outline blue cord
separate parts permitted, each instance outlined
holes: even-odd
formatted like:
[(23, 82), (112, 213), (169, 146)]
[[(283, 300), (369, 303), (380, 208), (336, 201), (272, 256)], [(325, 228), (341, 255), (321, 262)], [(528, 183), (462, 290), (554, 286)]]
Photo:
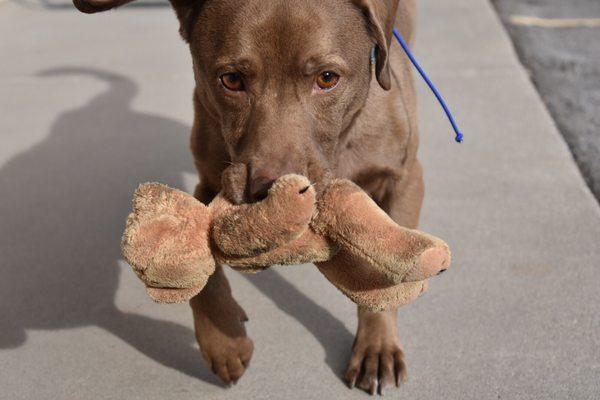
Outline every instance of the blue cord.
[(446, 114), (454, 130), (456, 136), (455, 137), (456, 142), (461, 143), (463, 140), (463, 136), (450, 110), (443, 98), (436, 87), (414, 57), (411, 51), (398, 30), (394, 27), (393, 33), (398, 42), (402, 47), (409, 59), (420, 74), (436, 97)]

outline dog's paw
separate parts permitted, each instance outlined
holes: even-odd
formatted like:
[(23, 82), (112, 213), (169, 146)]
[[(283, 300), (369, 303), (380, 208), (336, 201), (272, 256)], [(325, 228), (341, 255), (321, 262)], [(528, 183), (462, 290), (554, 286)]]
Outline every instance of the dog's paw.
[(195, 297), (191, 302), (194, 310), (194, 317), (196, 337), (203, 357), (213, 372), (227, 385), (236, 384), (248, 367), (253, 351), (254, 346), (252, 341), (247, 335), (244, 325), (247, 320), (247, 316), (241, 307), (235, 303), (231, 303), (232, 309), (210, 310), (216, 313), (210, 312), (206, 314), (200, 309), (194, 306), (193, 301), (200, 301)]
[(351, 388), (358, 387), (373, 395), (378, 392), (382, 396), (386, 390), (393, 387), (399, 387), (401, 383), (407, 379), (407, 369), (401, 344), (395, 322), (395, 318), (385, 313), (370, 313), (367, 317), (362, 317), (352, 349), (351, 359), (344, 377)]
[(208, 363), (212, 371), (227, 385), (236, 384), (245, 372), (249, 364), (253, 350), (253, 343), (251, 339), (246, 336), (235, 338), (221, 337), (218, 341), (218, 348), (211, 345), (201, 347), (206, 349), (202, 351), (203, 356)]

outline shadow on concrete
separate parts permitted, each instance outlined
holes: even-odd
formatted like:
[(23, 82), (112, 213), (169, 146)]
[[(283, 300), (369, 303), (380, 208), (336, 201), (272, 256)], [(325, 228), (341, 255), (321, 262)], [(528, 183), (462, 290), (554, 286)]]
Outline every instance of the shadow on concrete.
[(107, 72), (87, 69), (63, 68), (41, 72), (42, 77), (82, 75), (99, 79), (107, 84), (107, 89), (79, 107), (62, 113), (52, 126), (49, 134), (43, 141), (11, 159), (0, 170), (0, 213), (1, 261), (3, 278), (0, 282), (0, 311), (1, 325), (0, 348), (18, 347), (26, 341), (28, 329), (61, 329), (92, 325), (105, 329), (161, 364), (212, 383), (218, 382), (205, 366), (196, 347), (193, 330), (177, 324), (119, 311), (113, 302), (118, 285), (120, 251), (119, 244), (125, 218), (129, 211), (132, 192), (141, 181), (156, 180), (181, 188), (183, 171), (194, 172), (188, 146), (189, 127), (174, 120), (131, 110), (131, 103), (137, 91), (135, 84), (125, 77)]
[[(0, 217), (0, 253), (3, 278), (0, 283), (0, 348), (16, 348), (27, 342), (27, 329), (65, 329), (92, 325), (107, 330), (159, 363), (215, 385), (221, 385), (201, 360), (192, 329), (178, 324), (120, 311), (113, 303), (118, 285), (120, 252), (119, 243), (125, 219), (130, 210), (131, 195), (141, 181), (159, 181), (174, 187), (183, 188), (182, 172), (195, 173), (188, 143), (190, 127), (168, 118), (137, 112), (130, 107), (138, 89), (127, 77), (100, 70), (73, 68), (60, 68), (41, 72), (42, 77), (84, 75), (107, 83), (107, 89), (79, 107), (62, 113), (52, 126), (49, 134), (43, 141), (9, 160), (0, 170)], [(326, 362), (336, 374), (343, 370), (353, 337), (342, 323), (274, 271), (247, 278), (285, 312), (299, 321), (319, 340), (326, 352)]]
[(299, 321), (321, 344), (326, 354), (325, 362), (337, 376), (341, 377), (349, 359), (353, 336), (341, 321), (335, 317), (327, 310), (314, 302), (274, 270), (270, 269), (255, 275), (251, 274), (244, 275), (256, 288), (272, 300), (280, 310)]

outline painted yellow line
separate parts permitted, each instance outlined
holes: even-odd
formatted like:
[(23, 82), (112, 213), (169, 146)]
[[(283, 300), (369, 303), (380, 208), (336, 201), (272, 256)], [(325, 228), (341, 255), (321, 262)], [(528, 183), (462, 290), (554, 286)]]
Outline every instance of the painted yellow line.
[(513, 15), (509, 17), (509, 22), (514, 25), (542, 27), (547, 28), (578, 28), (582, 27), (589, 28), (600, 27), (600, 18), (588, 18), (566, 19), (562, 19), (542, 18), (530, 16)]

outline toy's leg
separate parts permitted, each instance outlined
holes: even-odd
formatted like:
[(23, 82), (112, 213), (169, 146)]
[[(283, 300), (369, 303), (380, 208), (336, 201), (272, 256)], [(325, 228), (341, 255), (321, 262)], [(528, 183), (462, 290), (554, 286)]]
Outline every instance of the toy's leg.
[[(200, 347), (202, 355), (212, 370), (216, 374), (227, 384), (235, 383), (243, 374), (248, 366), (253, 350), (253, 342), (247, 336), (244, 324), (248, 319), (246, 313), (238, 304), (232, 296), (231, 289), (222, 267), (218, 264), (214, 273), (209, 279), (203, 290), (196, 296), (189, 301), (193, 312), (196, 337)], [(210, 194), (202, 193), (197, 189), (195, 196), (203, 201), (211, 201)]]
[[(396, 322), (397, 318), (397, 309), (383, 312), (372, 312), (358, 308), (358, 325), (357, 332), (352, 349), (352, 356), (345, 377), (351, 386), (357, 385), (373, 394), (378, 388), (381, 394), (387, 387), (398, 386), (407, 377), (407, 371)], [(380, 202), (381, 207), (400, 225), (413, 229), (417, 227), (424, 191), (421, 166), (417, 161), (405, 181), (401, 181), (396, 185), (391, 185), (389, 192), (385, 195), (386, 201)]]

